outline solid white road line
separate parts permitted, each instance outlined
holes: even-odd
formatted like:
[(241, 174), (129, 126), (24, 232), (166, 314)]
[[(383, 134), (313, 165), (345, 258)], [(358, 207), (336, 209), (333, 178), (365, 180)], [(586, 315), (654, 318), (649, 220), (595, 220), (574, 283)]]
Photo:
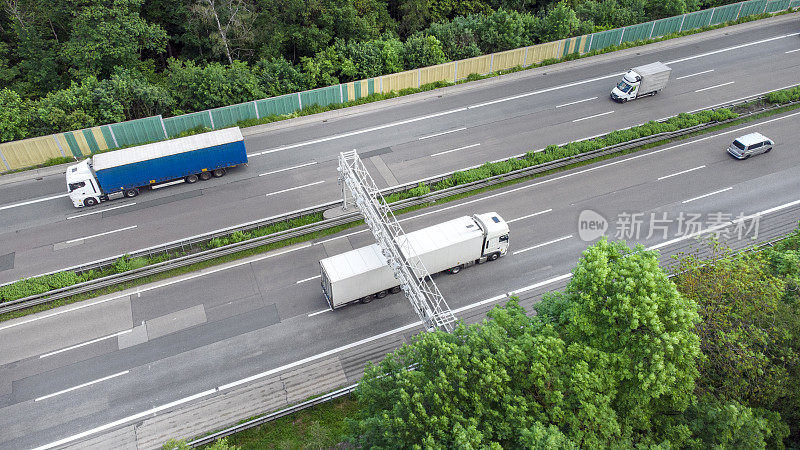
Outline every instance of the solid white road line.
[(138, 203), (134, 202), (132, 203), (126, 204), (104, 209), (78, 215), (67, 217), (65, 218), (68, 220), (95, 214), (99, 214), (112, 210), (131, 206), (136, 204)]
[(133, 229), (138, 227), (137, 225), (133, 225), (128, 227), (101, 233), (94, 235), (81, 238), (78, 238), (66, 241), (66, 243), (73, 243), (86, 240), (103, 236), (119, 232), (128, 230)]
[(327, 309), (308, 314), (307, 317), (312, 317), (326, 312), (333, 311), (329, 308), (327, 308)]
[(572, 273), (567, 273), (569, 274), (565, 274), (551, 278), (547, 280), (514, 290), (505, 295), (509, 297), (531, 290), (559, 281), (572, 277)]
[(303, 185), (274, 192), (266, 194), (264, 195), (267, 197), (287, 192), (299, 189), (316, 185), (320, 184), (324, 182), (324, 179), (319, 181)]
[(785, 54), (788, 54), (800, 51), (800, 49), (796, 49), (794, 50), (786, 51)]
[(707, 73), (714, 72), (714, 69), (709, 69), (711, 70), (708, 70), (700, 72), (682, 76), (681, 77), (677, 77), (676, 80), (678, 80), (696, 76)]
[(466, 126), (461, 128), (455, 129), (442, 132), (426, 136), (420, 137), (419, 136), (418, 140), (422, 140), (440, 136), (452, 133), (466, 130)]
[(476, 147), (482, 145), (479, 143), (475, 143), (477, 144), (474, 144), (458, 148), (441, 152), (435, 153), (429, 156), (433, 157), (442, 155), (465, 149)]
[(426, 120), (467, 110), (465, 107), (450, 110), (409, 119), (390, 123), (360, 130), (357, 130), (327, 137), (288, 145), (273, 149), (259, 152), (247, 155), (250, 157), (282, 151), (309, 145), (317, 144), (375, 131), (393, 127)]
[(584, 80), (534, 91), (485, 102), (467, 107), (470, 109), (474, 109), (523, 98), (553, 91), (562, 90), (571, 87), (611, 78), (619, 77), (625, 74), (627, 72), (619, 72)]
[(777, 40), (800, 35), (800, 33), (789, 33), (791, 34), (782, 35), (757, 41), (747, 43), (734, 46), (713, 51), (680, 59), (664, 62), (667, 66), (675, 64), (716, 54), (734, 50)]
[(538, 248), (545, 246), (565, 240), (573, 237), (573, 235), (567, 235), (569, 236), (564, 236), (553, 240), (542, 243), (526, 248), (513, 252), (512, 255), (514, 255), (529, 251), (530, 250)]
[(3, 206), (0, 206), (0, 210), (10, 209), (13, 208), (28, 205), (46, 201), (59, 198), (68, 197), (69, 194), (63, 194), (34, 200)]
[[(140, 419), (191, 401), (205, 397), (228, 388), (237, 386), (287, 370), (312, 361), (318, 360), (348, 349), (421, 326), (421, 321), (413, 323), (328, 351), (240, 380), (212, 389), (207, 390), (109, 423), (56, 441), (39, 447), (35, 450), (42, 450), (57, 447)], [(572, 277), (572, 273), (567, 273), (521, 288), (453, 310), (455, 314), (518, 294)], [(720, 226), (718, 225), (701, 231), (697, 233), (679, 237), (669, 241), (649, 247), (648, 250), (652, 250), (722, 228), (729, 225)], [(745, 220), (778, 211), (800, 204), (800, 200), (791, 202), (768, 209), (740, 219)], [(734, 224), (740, 220), (736, 219), (731, 223)]]
[(707, 167), (704, 165), (702, 165), (697, 167), (690, 169), (682, 171), (668, 175), (657, 178), (658, 181), (672, 177), (683, 174), (687, 173)]
[(317, 276), (312, 277), (297, 281), (296, 284), (298, 284), (316, 279), (321, 278), (321, 275), (317, 275)]
[(92, 381), (76, 386), (44, 396), (36, 398), (34, 401), (39, 401), (59, 395), (65, 393), (78, 389), (110, 379), (126, 374), (130, 372), (128, 369), (124, 371)]
[(515, 219), (507, 220), (506, 223), (511, 223), (522, 220), (539, 215), (552, 211), (552, 209), (546, 209), (548, 210), (540, 211), (535, 213), (520, 217)]
[(612, 111), (610, 111), (598, 114), (573, 120), (572, 121), (573, 123), (598, 117), (613, 113), (614, 113), (613, 109)]
[[(762, 96), (771, 92), (778, 90), (782, 90), (790, 88), (797, 86), (797, 84), (790, 85), (751, 95), (748, 96), (730, 100), (727, 100), (723, 102), (689, 111), (686, 113), (692, 113), (700, 111), (714, 108), (720, 106), (729, 105), (738, 102), (742, 100), (751, 99), (754, 97)], [(659, 120), (664, 120), (668, 118), (659, 119)]]
[(729, 85), (734, 83), (736, 82), (733, 81), (729, 82), (700, 89), (693, 91), (696, 93), (712, 89)]
[(317, 161), (311, 161), (313, 162), (306, 163), (299, 165), (273, 171), (264, 173), (258, 175), (259, 177), (273, 174), (291, 170), (308, 166), (317, 164)]
[(559, 108), (572, 105), (577, 104), (584, 102), (593, 100), (599, 98), (597, 97), (593, 97), (591, 98), (585, 99), (572, 102), (559, 105), (558, 105), (554, 108)]
[(65, 348), (45, 354), (39, 356), (40, 359), (68, 351), (88, 345), (125, 334), (129, 333), (133, 331), (132, 329), (128, 329), (117, 333), (92, 340), (69, 347)]
[(696, 197), (692, 198), (682, 201), (682, 204), (684, 204), (700, 199), (720, 193), (725, 192), (732, 189), (732, 187), (728, 187), (728, 188), (723, 189), (709, 193)]

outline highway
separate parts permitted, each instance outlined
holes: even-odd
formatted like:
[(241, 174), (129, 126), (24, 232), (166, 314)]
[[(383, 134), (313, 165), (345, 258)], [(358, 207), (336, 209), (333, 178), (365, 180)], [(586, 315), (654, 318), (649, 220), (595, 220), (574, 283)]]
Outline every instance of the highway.
[[(665, 42), (388, 101), (246, 130), (250, 165), (230, 172), (226, 177), (192, 185), (181, 185), (145, 192), (135, 199), (122, 199), (90, 209), (74, 209), (66, 196), (62, 174), (0, 185), (0, 284), (102, 259), (338, 199), (340, 193), (336, 182), (335, 159), (340, 151), (358, 149), (381, 186), (391, 186), (591, 136), (688, 111), (704, 108), (800, 83), (800, 40), (796, 14), (792, 14)], [(668, 63), (673, 69), (671, 84), (660, 95), (618, 105), (607, 96), (626, 68), (656, 60)]]
[[(401, 100), (387, 108), (372, 104), (362, 114), (324, 122), (311, 117), (300, 125), (283, 124), (247, 138), (251, 165), (197, 189), (180, 185), (103, 205), (96, 210), (74, 210), (65, 198), (15, 205), (60, 194), (64, 182), (56, 177), (0, 187), (2, 254), (15, 252), (15, 267), (0, 273), (8, 280), (123, 252), (336, 199), (339, 195), (334, 158), (339, 151), (354, 148), (368, 154), (372, 176), (389, 186), (383, 163), (399, 183), (686, 111), (797, 83), (800, 52), (785, 53), (800, 47), (796, 14), (759, 26), (747, 24), (708, 36), (697, 35), (615, 55), (605, 55), (472, 86), (457, 86), (442, 94)], [(245, 392), (251, 397), (214, 410), (219, 419), (233, 421), (254, 414), (245, 407), (265, 400), (263, 381), (284, 371), (316, 364), (304, 384), (283, 401), (295, 401), (329, 387), (358, 381), (364, 362), (377, 359), (419, 331), (413, 311), (402, 294), (329, 312), (318, 285), (318, 259), (374, 242), (369, 232), (361, 228), (176, 278), (0, 324), (0, 448), (30, 448), (60, 444), (88, 445), (80, 440), (118, 429), (141, 448), (151, 448), (193, 425), (215, 423), (195, 410), (172, 422), (157, 422), (163, 414)], [(495, 211), (511, 223), (511, 249), (505, 258), (435, 279), (457, 317), (474, 322), (510, 292), (522, 292), (528, 307), (542, 291), (562, 287), (588, 241), (581, 240), (580, 215), (607, 222), (607, 235), (662, 250), (664, 262), (694, 242), (686, 233), (761, 212), (764, 217), (737, 222), (744, 225), (723, 239), (738, 247), (771, 239), (794, 228), (800, 216), (800, 152), (798, 148), (800, 112), (792, 112), (720, 132), (581, 167), (399, 217), (406, 232), (470, 213)], [(638, 64), (642, 58), (663, 60), (673, 66), (673, 79), (664, 94), (621, 105), (605, 99), (623, 68)], [(723, 151), (735, 136), (759, 130), (777, 143), (772, 153), (737, 162)], [(88, 239), (85, 244), (53, 250), (55, 243), (109, 232), (136, 224), (137, 228)], [(704, 56), (700, 55), (767, 38), (772, 40)], [(124, 449), (134, 444), (119, 440), (113, 446)], [(291, 394), (294, 385), (283, 380), (284, 389)], [(625, 226), (629, 219), (641, 229)]]
[[(364, 339), (355, 356), (351, 347), (341, 383), (357, 381), (363, 362), (378, 359), (388, 348), (372, 348), (373, 338), (400, 328), (392, 345), (407, 341), (416, 329), (413, 311), (401, 294), (329, 312), (318, 283), (318, 259), (372, 242), (371, 234), (360, 228), (342, 234), (72, 306), (0, 324), (0, 447), (25, 448), (45, 445), (106, 424), (143, 414), (192, 396), (213, 397), (236, 387), (246, 388), (267, 373), (325, 353)], [(722, 132), (586, 166), (400, 217), (406, 232), (470, 213), (496, 211), (511, 223), (511, 252), (498, 261), (468, 268), (457, 275), (439, 275), (436, 281), (455, 313), (490, 298), (489, 305), (526, 286), (559, 287), (588, 243), (582, 240), (578, 220), (583, 211), (592, 210), (607, 221), (609, 238), (619, 237), (670, 253), (684, 250), (694, 241), (684, 235), (693, 230), (685, 219), (694, 215), (700, 229), (764, 211), (760, 221), (744, 221), (740, 240), (735, 230), (729, 238), (739, 247), (792, 230), (800, 216), (800, 153), (792, 143), (798, 139), (798, 111)], [(777, 142), (773, 152), (743, 161), (734, 160), (723, 150), (734, 137), (757, 129)], [(641, 214), (639, 233), (623, 223), (635, 214)]]

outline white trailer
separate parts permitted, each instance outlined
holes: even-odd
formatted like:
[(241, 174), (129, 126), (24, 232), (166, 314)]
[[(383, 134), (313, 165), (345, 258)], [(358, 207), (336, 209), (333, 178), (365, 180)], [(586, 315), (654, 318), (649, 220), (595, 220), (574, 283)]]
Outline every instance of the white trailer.
[(623, 77), (622, 81), (615, 87), (611, 90), (611, 98), (616, 101), (622, 103), (645, 96), (654, 95), (664, 88), (667, 84), (672, 69), (659, 61), (630, 69)]
[[(507, 223), (495, 212), (459, 218), (407, 234), (408, 245), (401, 248), (406, 258), (417, 255), (430, 274), (446, 271), (457, 273), (466, 266), (487, 261), (493, 261), (506, 254), (508, 247), (509, 229)], [(364, 303), (400, 291), (400, 287), (379, 246), (375, 244), (320, 260), (321, 283), (324, 296), (332, 309), (357, 301)]]

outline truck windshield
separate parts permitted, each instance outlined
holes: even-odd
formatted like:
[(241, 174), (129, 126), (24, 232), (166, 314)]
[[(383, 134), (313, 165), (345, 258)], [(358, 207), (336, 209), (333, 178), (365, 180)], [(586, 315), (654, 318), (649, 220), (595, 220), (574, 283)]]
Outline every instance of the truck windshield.
[(77, 189), (81, 188), (85, 186), (85, 182), (81, 181), (82, 182), (73, 183), (69, 183), (69, 192), (71, 192)]
[(632, 86), (625, 82), (626, 81), (622, 81), (618, 84), (617, 88), (621, 91), (625, 93), (628, 93), (630, 90)]

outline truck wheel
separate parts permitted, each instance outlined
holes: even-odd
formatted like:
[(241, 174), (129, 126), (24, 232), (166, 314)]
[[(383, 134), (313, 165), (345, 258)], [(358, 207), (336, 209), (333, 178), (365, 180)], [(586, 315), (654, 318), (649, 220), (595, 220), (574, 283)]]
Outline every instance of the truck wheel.
[(225, 175), (226, 173), (226, 169), (224, 168), (218, 168), (213, 171), (213, 176), (216, 177), (221, 177)]
[(492, 253), (488, 258), (489, 261), (496, 261), (499, 257), (500, 256), (499, 253)]
[(462, 265), (458, 265), (451, 268), (450, 271), (451, 274), (456, 274), (460, 272), (462, 268)]
[(185, 182), (189, 184), (192, 184), (198, 181), (198, 176), (194, 174), (190, 174), (185, 177)]
[(207, 171), (203, 172), (202, 171), (199, 175), (200, 180), (207, 181), (205, 180), (209, 180), (212, 176), (212, 173)]
[(139, 190), (135, 188), (133, 188), (125, 191), (124, 196), (130, 198), (135, 197), (139, 194)]
[(91, 197), (84, 200), (84, 206), (89, 207), (95, 206), (98, 203), (96, 199), (92, 197)]
[(372, 295), (368, 295), (360, 299), (360, 303), (364, 304), (369, 303), (373, 300), (373, 296)]
[(391, 294), (395, 294), (401, 291), (401, 287), (399, 286), (394, 286), (396, 287), (392, 287), (389, 291)]
[(384, 298), (388, 295), (389, 291), (387, 290), (383, 290), (374, 295), (378, 299), (380, 299)]

